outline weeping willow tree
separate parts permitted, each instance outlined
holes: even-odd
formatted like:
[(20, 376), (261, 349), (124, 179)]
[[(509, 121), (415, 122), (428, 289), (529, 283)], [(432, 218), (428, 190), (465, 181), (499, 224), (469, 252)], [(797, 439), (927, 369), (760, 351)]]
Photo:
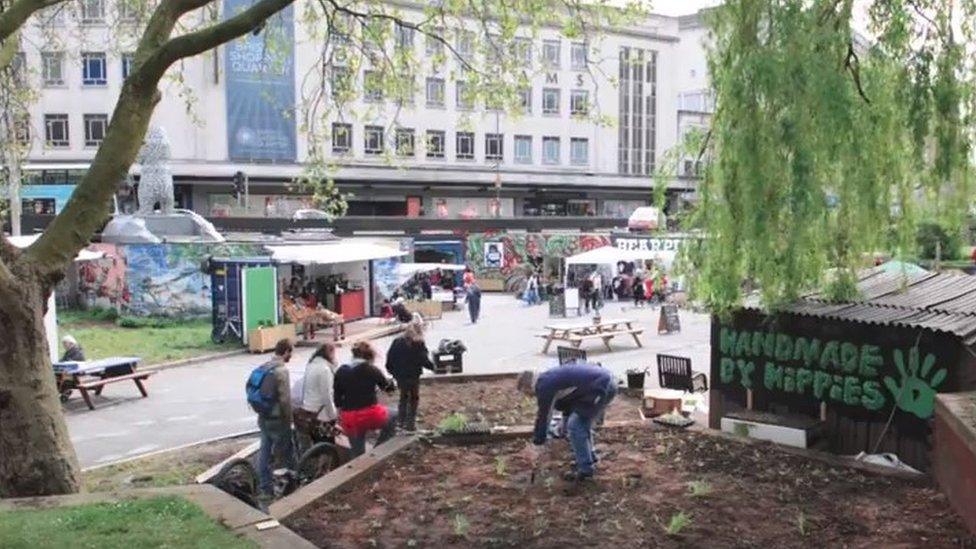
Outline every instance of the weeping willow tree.
[(934, 216), (950, 227), (961, 227), (971, 202), (974, 93), (973, 43), (976, 1), (874, 0), (868, 10), (870, 42), (854, 32), (854, 0), (731, 0), (710, 15), (711, 32), (708, 59), (717, 108), (702, 152), (710, 158), (700, 188), (700, 200), (690, 225), (704, 236), (687, 257), (694, 296), (719, 313), (735, 308), (746, 291), (758, 289), (767, 307), (775, 308), (811, 289), (822, 288), (830, 299), (841, 300), (856, 297), (856, 275), (870, 254), (881, 251), (908, 258), (914, 251), (914, 226), (922, 216)]

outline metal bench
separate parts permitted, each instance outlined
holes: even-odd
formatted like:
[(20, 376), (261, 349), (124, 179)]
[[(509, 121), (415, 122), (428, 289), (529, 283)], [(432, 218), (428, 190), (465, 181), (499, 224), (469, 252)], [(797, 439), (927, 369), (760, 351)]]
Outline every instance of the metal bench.
[(672, 355), (658, 354), (657, 358), (659, 381), (660, 388), (674, 389), (689, 392), (704, 392), (708, 390), (708, 384), (706, 375), (702, 373), (693, 374), (691, 359)]

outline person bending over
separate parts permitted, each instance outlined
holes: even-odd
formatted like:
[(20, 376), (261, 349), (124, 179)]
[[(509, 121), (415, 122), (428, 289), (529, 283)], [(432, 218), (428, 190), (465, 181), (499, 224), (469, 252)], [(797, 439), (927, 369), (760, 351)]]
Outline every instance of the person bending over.
[(339, 415), (340, 423), (344, 432), (349, 439), (353, 457), (364, 454), (366, 435), (371, 431), (380, 430), (377, 446), (392, 437), (396, 424), (397, 412), (378, 403), (377, 396), (378, 389), (388, 392), (395, 390), (395, 384), (382, 373), (374, 364), (376, 353), (372, 346), (367, 341), (359, 341), (352, 348), (353, 361), (347, 366), (343, 366), (336, 372), (334, 388), (334, 400), (340, 411)]
[(542, 459), (545, 451), (552, 411), (558, 408), (567, 419), (566, 428), (575, 460), (575, 468), (564, 475), (567, 480), (581, 481), (591, 478), (595, 471), (596, 456), (593, 449), (592, 432), (595, 423), (600, 421), (607, 406), (617, 393), (613, 376), (609, 371), (597, 365), (578, 362), (555, 367), (540, 374), (534, 371), (526, 371), (519, 375), (517, 386), (519, 391), (537, 399), (538, 409), (531, 443), (526, 447), (525, 452), (534, 467)]

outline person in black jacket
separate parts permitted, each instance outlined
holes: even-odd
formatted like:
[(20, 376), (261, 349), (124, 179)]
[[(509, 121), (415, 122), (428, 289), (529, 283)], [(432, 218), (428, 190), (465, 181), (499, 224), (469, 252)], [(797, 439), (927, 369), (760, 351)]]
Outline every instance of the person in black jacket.
[(393, 436), (396, 425), (397, 411), (377, 403), (377, 388), (390, 393), (396, 388), (393, 380), (386, 378), (382, 371), (373, 364), (376, 354), (369, 342), (361, 341), (355, 344), (352, 349), (353, 360), (351, 364), (340, 367), (336, 372), (334, 384), (334, 402), (340, 410), (339, 418), (343, 431), (349, 439), (353, 457), (357, 457), (365, 452), (366, 435), (371, 431), (380, 430), (376, 445), (381, 444)]
[(413, 432), (416, 428), (416, 417), (419, 401), (419, 380), (423, 369), (433, 370), (433, 365), (429, 357), (429, 353), (424, 341), (423, 326), (422, 322), (413, 321), (407, 325), (404, 334), (393, 341), (387, 353), (386, 368), (396, 381), (400, 394), (398, 413), (400, 427), (405, 430)]
[(65, 351), (60, 361), (61, 362), (84, 362), (86, 359), (82, 348), (78, 343), (75, 338), (70, 335), (65, 335), (62, 339), (62, 344)]

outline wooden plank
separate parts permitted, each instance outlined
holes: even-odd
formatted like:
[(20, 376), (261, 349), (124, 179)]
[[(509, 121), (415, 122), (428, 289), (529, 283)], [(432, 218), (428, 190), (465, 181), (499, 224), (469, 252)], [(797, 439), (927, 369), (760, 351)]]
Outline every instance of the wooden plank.
[(211, 480), (220, 470), (225, 464), (233, 460), (238, 459), (248, 458), (259, 450), (260, 446), (260, 441), (255, 441), (228, 458), (211, 467), (202, 473), (196, 476), (195, 481), (199, 484), (204, 484)]

